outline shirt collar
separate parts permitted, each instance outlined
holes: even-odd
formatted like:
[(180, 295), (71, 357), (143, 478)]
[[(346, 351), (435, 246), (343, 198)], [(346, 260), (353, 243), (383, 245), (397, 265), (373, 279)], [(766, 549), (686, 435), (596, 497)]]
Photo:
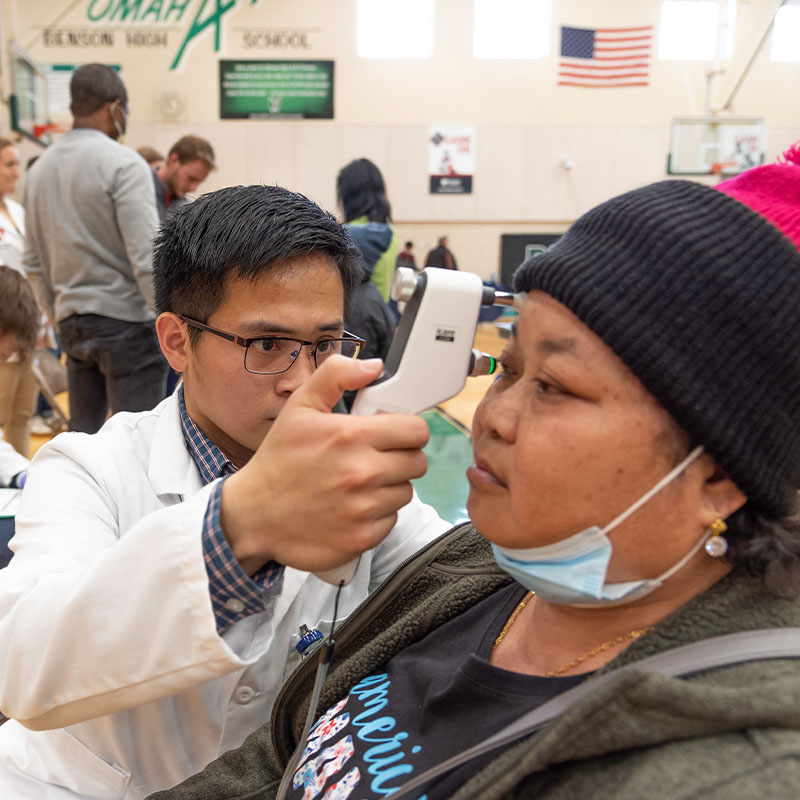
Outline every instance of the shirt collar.
[(189, 415), (186, 409), (184, 398), (184, 388), (182, 385), (179, 389), (179, 405), (181, 425), (186, 446), (196, 465), (201, 475), (204, 486), (217, 478), (236, 472), (237, 467), (225, 457), (219, 448), (210, 440)]

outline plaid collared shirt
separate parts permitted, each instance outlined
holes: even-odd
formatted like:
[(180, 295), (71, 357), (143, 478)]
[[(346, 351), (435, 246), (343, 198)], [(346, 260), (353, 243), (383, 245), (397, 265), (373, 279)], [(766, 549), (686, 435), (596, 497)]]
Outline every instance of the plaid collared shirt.
[(283, 575), (283, 567), (273, 561), (264, 566), (250, 578), (242, 569), (234, 555), (222, 531), (220, 520), (220, 503), (223, 483), (226, 477), (237, 471), (236, 466), (230, 462), (189, 416), (185, 406), (182, 386), (179, 391), (180, 419), (186, 446), (200, 472), (204, 486), (220, 478), (213, 490), (207, 508), (202, 531), (203, 552), (209, 580), (209, 589), (218, 632), (220, 636), (237, 621), (265, 609), (264, 590), (273, 587)]

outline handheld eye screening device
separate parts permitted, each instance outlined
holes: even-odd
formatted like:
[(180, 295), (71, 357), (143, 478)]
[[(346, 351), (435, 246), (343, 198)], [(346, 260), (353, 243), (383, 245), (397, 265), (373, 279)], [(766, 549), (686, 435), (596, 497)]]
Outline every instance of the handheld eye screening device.
[[(429, 267), (417, 274), (413, 269), (400, 267), (394, 272), (390, 294), (395, 301), (407, 303), (385, 361), (382, 374), (371, 384), (357, 392), (350, 414), (365, 415), (379, 413), (420, 413), (454, 396), (464, 387), (467, 376), (494, 373), (495, 359), (472, 349), (481, 306), (513, 305), (515, 295), (484, 286), (482, 280), (475, 274)], [(322, 580), (337, 586), (350, 583), (360, 560), (356, 559), (335, 569), (314, 573)]]

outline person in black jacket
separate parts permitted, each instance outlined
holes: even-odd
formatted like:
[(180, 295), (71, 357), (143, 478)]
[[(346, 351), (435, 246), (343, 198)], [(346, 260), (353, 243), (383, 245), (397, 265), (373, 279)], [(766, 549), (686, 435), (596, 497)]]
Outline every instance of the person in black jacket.
[[(363, 273), (361, 283), (356, 287), (345, 321), (348, 330), (366, 341), (359, 358), (386, 358), (395, 330), (395, 318), (375, 282), (376, 272), (383, 274), (387, 265), (393, 266), (396, 235), (389, 224), (390, 208), (381, 174), (377, 167), (367, 159), (359, 159), (345, 166), (337, 175), (337, 198), (346, 218), (345, 228), (362, 255)], [(344, 400), (346, 407), (351, 408), (355, 392), (345, 392)]]
[(435, 267), (453, 270), (458, 270), (456, 260), (452, 252), (448, 247), (448, 237), (444, 236), (439, 238), (437, 247), (427, 253), (425, 266)]

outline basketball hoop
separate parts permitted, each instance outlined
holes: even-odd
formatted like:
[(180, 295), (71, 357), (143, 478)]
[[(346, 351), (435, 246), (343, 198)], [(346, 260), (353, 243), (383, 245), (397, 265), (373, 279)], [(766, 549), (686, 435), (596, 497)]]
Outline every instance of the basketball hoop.
[(65, 132), (66, 129), (62, 126), (56, 123), (49, 123), (45, 124), (33, 124), (33, 130), (34, 136), (39, 140), (46, 132)]

